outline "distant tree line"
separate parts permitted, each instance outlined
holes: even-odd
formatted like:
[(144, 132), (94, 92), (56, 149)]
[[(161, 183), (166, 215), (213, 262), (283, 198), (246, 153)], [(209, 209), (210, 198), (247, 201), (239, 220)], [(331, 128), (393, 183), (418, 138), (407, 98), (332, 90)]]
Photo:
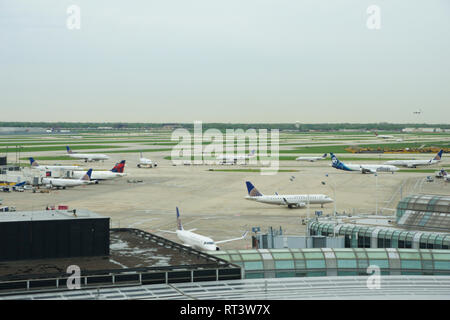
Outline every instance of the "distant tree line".
[[(368, 130), (373, 131), (377, 130), (386, 131), (400, 131), (405, 127), (414, 128), (433, 128), (450, 129), (450, 124), (440, 124), (410, 123), (406, 124), (386, 123), (319, 123), (315, 124), (301, 123), (255, 123), (251, 124), (245, 123), (202, 123), (203, 130), (214, 128), (224, 131), (226, 129), (270, 129), (289, 130), (303, 132), (307, 132), (311, 130), (322, 131), (353, 130)], [(191, 123), (127, 123), (107, 122), (103, 123), (83, 122), (0, 122), (0, 127), (27, 127), (50, 128), (60, 129), (85, 130), (103, 128), (108, 127), (115, 130), (132, 130), (161, 129), (165, 128), (170, 129), (179, 127), (193, 130), (195, 124)]]

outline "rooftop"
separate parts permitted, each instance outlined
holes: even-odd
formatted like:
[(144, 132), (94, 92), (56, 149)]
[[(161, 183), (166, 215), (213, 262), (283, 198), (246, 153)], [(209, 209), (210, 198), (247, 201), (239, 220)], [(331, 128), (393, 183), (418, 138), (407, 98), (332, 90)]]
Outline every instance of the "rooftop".
[(238, 300), (261, 300), (265, 299), (302, 300), (312, 299), (341, 300), (353, 299), (358, 300), (374, 299), (381, 300), (450, 300), (450, 276), (382, 276), (380, 280), (380, 287), (375, 290), (367, 287), (369, 276), (348, 276), (343, 277), (282, 278), (272, 279), (256, 279), (232, 280), (209, 282), (195, 282), (151, 285), (124, 287), (91, 289), (57, 292), (0, 297), (0, 299), (41, 300), (54, 300), (58, 299), (71, 300), (88, 300), (105, 299), (112, 300), (134, 299), (153, 300), (157, 299), (208, 300), (223, 300), (227, 299)]
[(76, 209), (75, 212), (72, 210), (51, 210), (29, 211), (21, 211), (1, 213), (0, 216), (0, 222), (34, 221), (66, 220), (77, 219), (104, 219), (108, 217), (103, 216), (85, 209)]

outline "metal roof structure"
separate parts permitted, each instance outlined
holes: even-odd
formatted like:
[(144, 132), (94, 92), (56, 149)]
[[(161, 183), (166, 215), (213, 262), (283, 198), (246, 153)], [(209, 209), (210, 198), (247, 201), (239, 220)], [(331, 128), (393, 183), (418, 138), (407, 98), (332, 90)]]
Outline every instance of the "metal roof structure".
[(308, 223), (308, 230), (311, 235), (316, 235), (331, 236), (335, 235), (340, 236), (345, 236), (345, 248), (410, 248), (417, 249), (421, 248), (434, 249), (450, 249), (450, 233), (445, 233), (427, 232), (411, 230), (397, 229), (386, 227), (369, 226), (356, 224), (336, 224), (332, 222), (327, 222), (319, 220)]
[(392, 275), (441, 275), (450, 276), (450, 250), (402, 249), (389, 248), (377, 249), (355, 248), (320, 248), (286, 249), (262, 249), (217, 251), (210, 254), (242, 267), (245, 278), (269, 278), (327, 276), (345, 276), (368, 275), (367, 268), (371, 266), (379, 267), (381, 274)]
[(319, 300), (323, 299), (330, 300), (347, 300), (351, 299), (358, 300), (450, 300), (450, 276), (381, 276), (378, 288), (369, 288), (368, 284), (369, 276), (348, 276), (346, 277), (321, 277), (299, 278), (263, 279), (254, 279), (219, 281), (148, 285), (140, 286), (74, 290), (70, 291), (30, 294), (1, 297), (0, 298), (6, 300), (117, 300), (137, 299), (150, 300), (239, 300), (303, 300), (310, 299)]
[(396, 212), (397, 220), (397, 225), (406, 228), (412, 228), (436, 231), (450, 232), (450, 196), (434, 195), (412, 195), (404, 198), (399, 201)]

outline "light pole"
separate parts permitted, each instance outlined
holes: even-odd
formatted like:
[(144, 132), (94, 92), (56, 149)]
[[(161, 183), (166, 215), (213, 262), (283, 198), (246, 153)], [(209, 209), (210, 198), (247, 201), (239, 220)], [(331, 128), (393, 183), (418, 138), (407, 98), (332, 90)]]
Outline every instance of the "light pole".
[(334, 181), (335, 180), (331, 178), (328, 173), (325, 176), (328, 178), (330, 178), (333, 184), (333, 196), (334, 210), (333, 215), (335, 219), (336, 217), (336, 195), (335, 188), (336, 190), (336, 185)]
[[(333, 198), (334, 210), (333, 214), (335, 227), (333, 229), (333, 234), (334, 238), (336, 236), (335, 231), (337, 222), (336, 219), (336, 185), (334, 179), (333, 179), (330, 177), (331, 180), (333, 185)], [(328, 173), (324, 175), (328, 178), (329, 176), (329, 174)]]
[(378, 195), (377, 191), (378, 187), (377, 179), (379, 178), (377, 178), (378, 176), (376, 172), (375, 172), (374, 176), (375, 174), (376, 186), (375, 194), (376, 202), (376, 216), (378, 216)]

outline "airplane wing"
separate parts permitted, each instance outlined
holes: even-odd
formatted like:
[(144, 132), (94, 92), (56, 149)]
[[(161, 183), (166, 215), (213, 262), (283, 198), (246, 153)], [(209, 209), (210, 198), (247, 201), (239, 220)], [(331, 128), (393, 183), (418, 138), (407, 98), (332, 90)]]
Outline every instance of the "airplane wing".
[(159, 232), (171, 233), (176, 234), (176, 232), (174, 231), (164, 230), (158, 229)]
[(284, 203), (288, 206), (294, 206), (303, 207), (307, 205), (303, 202), (289, 202), (285, 199), (287, 198), (283, 198)]
[(225, 243), (226, 242), (230, 242), (232, 241), (244, 239), (247, 236), (248, 232), (249, 231), (245, 231), (243, 235), (242, 236), (238, 238), (228, 239), (227, 240), (215, 241), (215, 244)]

